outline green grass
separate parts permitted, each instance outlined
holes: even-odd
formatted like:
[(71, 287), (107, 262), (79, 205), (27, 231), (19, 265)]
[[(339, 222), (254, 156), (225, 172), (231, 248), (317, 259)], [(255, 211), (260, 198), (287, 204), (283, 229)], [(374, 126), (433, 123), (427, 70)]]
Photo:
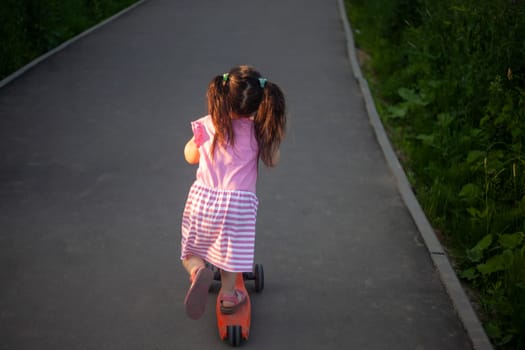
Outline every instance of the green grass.
[(0, 0), (0, 36), (2, 45), (0, 45), (0, 80), (17, 70), (34, 59), (59, 45), (67, 40), (134, 3), (139, 0), (70, 0), (66, 1), (54, 0)]
[(372, 56), (365, 69), (382, 119), (398, 151), (403, 155), (402, 162), (416, 191), (416, 195), (435, 228), (444, 233), (444, 243), (454, 258), (461, 278), (474, 290), (486, 331), (497, 349), (525, 349), (525, 90), (525, 4), (519, 1), (489, 0), (444, 0), (439, 2), (427, 0), (346, 0), (348, 14), (353, 27), (357, 46)]

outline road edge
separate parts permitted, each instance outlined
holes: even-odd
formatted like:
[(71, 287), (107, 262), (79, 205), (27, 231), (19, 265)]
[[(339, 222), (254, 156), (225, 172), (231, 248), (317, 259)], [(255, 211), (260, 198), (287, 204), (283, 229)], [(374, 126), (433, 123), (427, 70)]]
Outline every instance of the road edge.
[(89, 28), (77, 35), (69, 39), (53, 49), (38, 57), (33, 60), (27, 64), (23, 66), (0, 81), (0, 89), (16, 79), (27, 71), (58, 52), (64, 49), (73, 43), (88, 35), (94, 31), (111, 22), (115, 20), (121, 16), (132, 10), (148, 0), (140, 0), (135, 3), (115, 14), (100, 22), (92, 27)]
[(475, 350), (490, 350), (494, 349), (457, 276), (441, 244), (437, 238), (431, 225), (417, 200), (405, 173), (388, 138), (376, 109), (375, 104), (366, 79), (363, 76), (357, 57), (354, 40), (350, 24), (348, 19), (344, 0), (337, 0), (339, 11), (343, 25), (347, 44), (347, 52), (353, 73), (362, 93), (369, 120), (392, 173), (396, 181), (397, 188), (421, 235), (448, 294)]

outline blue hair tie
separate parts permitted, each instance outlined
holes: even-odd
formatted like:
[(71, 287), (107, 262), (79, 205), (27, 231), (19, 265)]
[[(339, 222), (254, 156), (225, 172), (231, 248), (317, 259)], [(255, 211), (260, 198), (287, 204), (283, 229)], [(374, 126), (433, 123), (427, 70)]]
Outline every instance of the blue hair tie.
[(259, 78), (259, 81), (260, 87), (264, 89), (265, 85), (266, 85), (267, 79), (265, 78)]

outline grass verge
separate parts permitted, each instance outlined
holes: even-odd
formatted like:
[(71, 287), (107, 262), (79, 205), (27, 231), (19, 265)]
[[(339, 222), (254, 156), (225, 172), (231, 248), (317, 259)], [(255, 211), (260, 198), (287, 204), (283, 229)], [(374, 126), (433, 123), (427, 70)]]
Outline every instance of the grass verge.
[(523, 147), (525, 139), (525, 4), (519, 1), (487, 0), (445, 0), (438, 2), (426, 0), (346, 0), (348, 15), (353, 25), (361, 63), (375, 99), (377, 108), (422, 206), (456, 265), (458, 274), (471, 291), (487, 334), (498, 349), (525, 349), (525, 152)]
[(0, 0), (0, 38), (2, 38), (2, 45), (0, 45), (0, 81), (4, 78), (38, 57), (56, 47), (62, 43), (123, 9), (139, 0), (70, 0), (66, 1), (52, 0)]

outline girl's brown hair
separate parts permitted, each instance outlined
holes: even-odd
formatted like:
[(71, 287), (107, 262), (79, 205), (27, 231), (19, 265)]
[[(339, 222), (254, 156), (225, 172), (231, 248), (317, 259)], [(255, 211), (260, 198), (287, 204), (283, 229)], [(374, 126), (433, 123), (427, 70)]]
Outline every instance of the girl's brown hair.
[(250, 66), (239, 66), (233, 68), (226, 74), (217, 76), (210, 82), (207, 93), (208, 105), (208, 111), (211, 116), (216, 131), (211, 150), (212, 158), (217, 145), (234, 145), (234, 134), (232, 124), (232, 114), (242, 117), (250, 117), (254, 115), (255, 134), (259, 148), (259, 156), (266, 166), (275, 166), (274, 157), (285, 135), (286, 123), (285, 99), (281, 89), (275, 84), (263, 78), (259, 72)]

